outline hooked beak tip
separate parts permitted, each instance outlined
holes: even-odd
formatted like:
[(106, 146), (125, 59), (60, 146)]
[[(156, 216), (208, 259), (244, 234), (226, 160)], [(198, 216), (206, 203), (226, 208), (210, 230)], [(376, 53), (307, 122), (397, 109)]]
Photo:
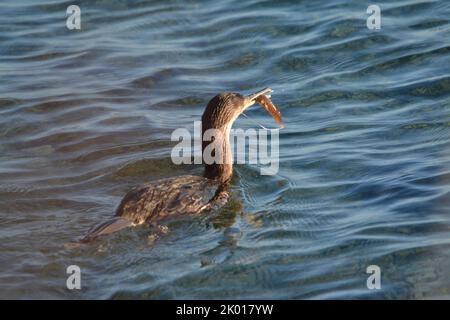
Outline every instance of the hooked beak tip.
[(257, 92), (249, 95), (247, 96), (248, 100), (252, 101), (253, 100), (257, 98), (259, 96), (263, 94), (267, 94), (268, 93), (273, 92), (273, 89), (269, 88), (264, 88), (264, 89)]

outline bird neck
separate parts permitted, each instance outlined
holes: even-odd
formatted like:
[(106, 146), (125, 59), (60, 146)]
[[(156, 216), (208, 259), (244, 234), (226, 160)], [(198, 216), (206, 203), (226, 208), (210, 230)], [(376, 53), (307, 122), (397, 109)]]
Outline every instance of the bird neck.
[(220, 126), (202, 125), (202, 138), (203, 136), (202, 149), (203, 161), (205, 169), (204, 173), (204, 177), (216, 180), (223, 184), (227, 183), (231, 180), (233, 172), (233, 160), (230, 143), (230, 132), (232, 123), (226, 124), (228, 125)]

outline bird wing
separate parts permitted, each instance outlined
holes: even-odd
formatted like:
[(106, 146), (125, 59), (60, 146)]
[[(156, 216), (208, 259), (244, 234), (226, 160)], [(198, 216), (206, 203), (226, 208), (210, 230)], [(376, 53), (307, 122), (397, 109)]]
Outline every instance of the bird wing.
[(156, 221), (168, 216), (198, 213), (208, 208), (218, 188), (218, 184), (214, 181), (203, 177), (195, 176), (182, 176), (180, 177), (158, 180), (132, 190), (124, 197), (116, 212), (116, 216), (120, 216), (132, 221), (136, 224), (140, 224), (146, 222)]

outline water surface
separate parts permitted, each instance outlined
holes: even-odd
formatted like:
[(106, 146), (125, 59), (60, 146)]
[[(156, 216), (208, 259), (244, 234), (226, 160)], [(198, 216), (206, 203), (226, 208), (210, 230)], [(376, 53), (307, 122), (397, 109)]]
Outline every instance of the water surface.
[[(375, 298), (450, 298), (450, 3), (446, 1), (381, 1), (382, 29), (374, 32), (366, 27), (368, 1), (76, 1), (81, 8), (82, 31), (67, 30), (65, 9), (73, 2), (58, 0), (3, 0), (0, 6), (0, 276), (0, 298), (126, 298), (163, 299), (186, 298), (358, 299)], [(73, 249), (63, 246), (85, 234), (94, 225), (110, 218), (123, 195), (132, 187), (153, 179), (185, 174), (202, 174), (199, 166), (175, 166), (170, 159), (172, 130), (182, 127), (191, 128), (212, 96), (226, 90), (249, 93), (267, 86), (274, 88), (273, 100), (282, 111), (287, 127), (280, 132), (280, 169), (276, 176), (261, 176), (256, 165), (238, 165), (235, 169), (232, 203), (218, 213), (168, 222), (169, 233), (154, 242), (151, 228), (134, 228)], [(256, 108), (234, 125), (241, 128), (255, 128), (255, 121), (267, 126), (275, 125), (262, 108)], [(66, 267), (75, 264), (82, 269), (82, 291), (66, 290)], [(382, 290), (368, 291), (366, 267), (377, 264), (382, 270)]]

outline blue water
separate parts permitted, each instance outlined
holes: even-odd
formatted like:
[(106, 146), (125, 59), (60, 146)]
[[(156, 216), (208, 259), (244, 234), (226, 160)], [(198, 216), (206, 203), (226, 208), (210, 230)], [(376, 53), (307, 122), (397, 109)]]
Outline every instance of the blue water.
[[(75, 1), (81, 8), (81, 31), (66, 29), (66, 9), (73, 1), (2, 0), (0, 7), (0, 233), (0, 298), (100, 298), (174, 299), (179, 298), (364, 299), (380, 298), (399, 299), (450, 298), (450, 1), (377, 1), (381, 9), (381, 30), (369, 30), (366, 25), (368, 1)], [(277, 176), (260, 176), (257, 165), (236, 165), (232, 202), (219, 212), (167, 222), (168, 233), (154, 241), (152, 230), (144, 227), (125, 230), (83, 246), (66, 246), (95, 225), (111, 217), (122, 196), (132, 187), (153, 179), (185, 174), (202, 174), (199, 166), (177, 166), (172, 163), (170, 135), (174, 129), (193, 126), (211, 97), (224, 90), (249, 93), (270, 85), (274, 90), (272, 99), (282, 112), (287, 127), (280, 131), (280, 167)], [(235, 128), (255, 128), (255, 121), (271, 128), (275, 124), (262, 108), (254, 108), (236, 122)], [(78, 265), (82, 271), (81, 290), (66, 289), (66, 266)], [(369, 290), (366, 285), (368, 265), (378, 265), (381, 270), (381, 290)]]

